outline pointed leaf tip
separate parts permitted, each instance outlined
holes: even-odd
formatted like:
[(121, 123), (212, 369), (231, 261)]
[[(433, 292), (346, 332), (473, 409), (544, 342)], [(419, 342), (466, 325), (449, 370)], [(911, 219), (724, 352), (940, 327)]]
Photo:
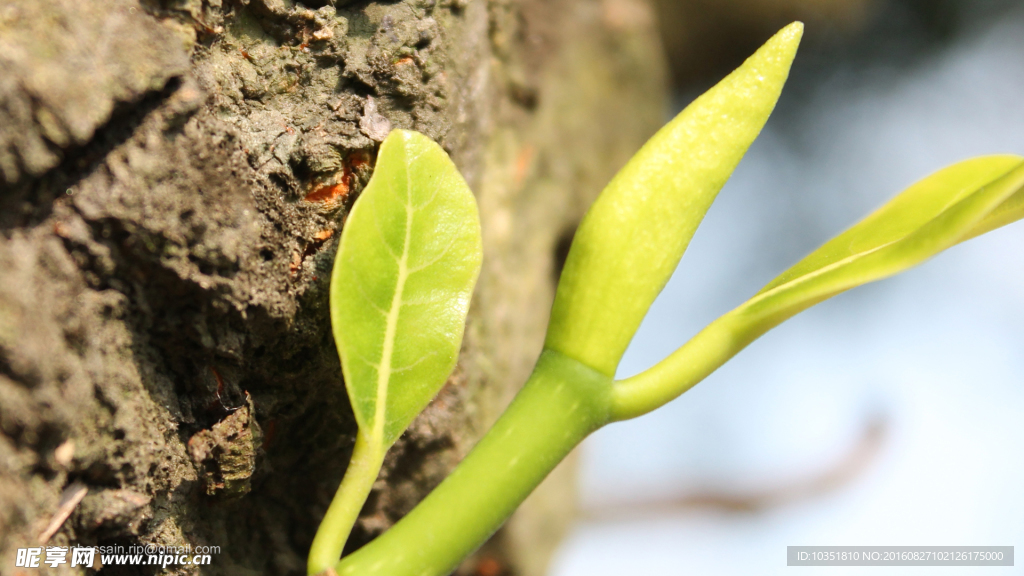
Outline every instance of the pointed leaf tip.
[(947, 167), (916, 183), (879, 209), (824, 245), (784, 272), (749, 300), (718, 319), (664, 360), (645, 372), (615, 384), (613, 418), (619, 420), (636, 417), (660, 406), (687, 390), (765, 332), (799, 312), (846, 290), (899, 273), (958, 243), (993, 229), (1024, 218), (1024, 158), (1009, 155), (975, 158)]
[(741, 66), (691, 104), (650, 139), (609, 184), (588, 211), (575, 236), (558, 288), (545, 345), (611, 377), (647, 310), (670, 277), (708, 208), (768, 119), (785, 83), (804, 28), (798, 21), (780, 31)]
[(777, 38), (781, 42), (795, 46), (798, 45), (804, 32), (804, 24), (800, 21), (794, 21), (776, 33), (773, 39)]
[(795, 21), (776, 33), (769, 41), (766, 46), (774, 48), (784, 55), (785, 60), (792, 61), (801, 42), (804, 31), (804, 24), (799, 21)]

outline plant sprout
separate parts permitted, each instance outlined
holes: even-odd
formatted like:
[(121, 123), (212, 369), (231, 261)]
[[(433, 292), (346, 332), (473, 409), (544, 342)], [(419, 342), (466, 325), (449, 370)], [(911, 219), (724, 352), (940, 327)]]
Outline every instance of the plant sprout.
[[(716, 320), (671, 355), (643, 373), (617, 382), (613, 377), (622, 355), (651, 304), (669, 279), (708, 208), (770, 115), (786, 80), (802, 34), (802, 24), (794, 23), (780, 31), (734, 72), (696, 100), (650, 139), (614, 178), (590, 208), (576, 233), (557, 289), (544, 349), (530, 378), (499, 420), (448, 478), (404, 518), (377, 539), (338, 562), (341, 549), (388, 447), (435, 392), (453, 365), (479, 257), (479, 227), (471, 196), (442, 151), (423, 137), (398, 130), (384, 142), (374, 176), (355, 206), (344, 230), (331, 287), (332, 319), (349, 391), (360, 429), (351, 466), (314, 542), (308, 573), (334, 570), (342, 576), (444, 576), (495, 532), (537, 485), (586, 436), (606, 424), (642, 415), (678, 397), (768, 330), (801, 311), (846, 290), (899, 273), (960, 242), (1024, 217), (1024, 158), (1007, 155), (981, 157), (952, 165), (923, 179), (777, 277), (746, 302)], [(420, 265), (435, 268), (418, 279), (413, 273)]]
[(313, 541), (307, 570), (315, 575), (337, 562), (350, 532), (380, 470), (386, 451), (441, 388), (457, 361), (471, 294), (479, 273), (482, 256), (480, 226), (476, 202), (464, 180), (440, 146), (421, 134), (395, 130), (382, 143), (373, 177), (353, 207), (343, 231), (332, 274), (330, 292), (332, 326), (358, 431), (349, 467)]

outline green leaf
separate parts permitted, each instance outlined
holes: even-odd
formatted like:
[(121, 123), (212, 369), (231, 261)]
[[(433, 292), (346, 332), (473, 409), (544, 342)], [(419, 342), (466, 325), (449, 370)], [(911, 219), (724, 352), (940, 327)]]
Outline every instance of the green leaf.
[(646, 312), (672, 274), (695, 231), (715, 197), (762, 128), (773, 109), (786, 80), (802, 34), (802, 23), (794, 23), (780, 31), (733, 73), (702, 95), (655, 135), (614, 178), (587, 212), (574, 238), (557, 291), (545, 345), (611, 377)]
[(656, 408), (690, 388), (751, 342), (778, 324), (809, 307), (851, 288), (897, 274), (960, 242), (1024, 217), (1024, 158), (1004, 155), (971, 159), (943, 169), (913, 185), (894, 199), (781, 274), (745, 303), (719, 318), (677, 351), (647, 372), (616, 383), (614, 393), (617, 419), (631, 418)]
[(352, 406), (361, 431), (389, 447), (436, 394), (453, 369), (459, 352), (471, 295), (479, 272), (482, 256), (479, 217), (473, 194), (445, 152), (429, 138), (415, 132), (395, 130), (382, 142), (374, 174), (354, 206), (345, 225), (332, 276), (330, 295), (332, 325)]
[(426, 136), (410, 131), (394, 130), (382, 142), (373, 176), (355, 203), (343, 229), (331, 279), (330, 302), (332, 326), (350, 401), (359, 427), (349, 466), (314, 538), (307, 563), (307, 574), (320, 574), (337, 562), (350, 532), (380, 470), (387, 450), (436, 394), (454, 368), (460, 349), (470, 300), (480, 269), (482, 254), (479, 216), (473, 194), (445, 152)]
[[(949, 209), (947, 216), (968, 210), (968, 203), (957, 207), (957, 203), (981, 192), (985, 185), (1005, 174), (1022, 161), (1019, 157), (1008, 155), (977, 158), (949, 166), (914, 184), (902, 193), (843, 233), (831, 240), (770, 282), (758, 294), (764, 294), (784, 285), (795, 287), (796, 283), (809, 281), (815, 274), (837, 266), (849, 270), (854, 261), (884, 247), (895, 252), (894, 243), (906, 238)], [(959, 242), (958, 234), (968, 235), (970, 229), (948, 225), (943, 230), (933, 230), (931, 236), (938, 244), (936, 252)], [(996, 200), (998, 206), (1002, 206), (1006, 200)], [(986, 209), (986, 216), (998, 209)]]
[(977, 230), (986, 228), (1004, 212), (1021, 216), (1013, 207), (1021, 204), (1019, 197), (1024, 181), (1024, 158), (1006, 155), (973, 159), (945, 168), (915, 184), (885, 205), (799, 262), (767, 285), (753, 298), (732, 312), (742, 326), (744, 337), (752, 340), (792, 315), (845, 290), (897, 274), (964, 240), (975, 236)]

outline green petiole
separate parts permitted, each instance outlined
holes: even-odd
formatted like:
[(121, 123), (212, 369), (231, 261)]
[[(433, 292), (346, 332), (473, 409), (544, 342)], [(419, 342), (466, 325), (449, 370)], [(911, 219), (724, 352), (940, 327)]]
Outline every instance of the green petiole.
[(408, 515), (381, 536), (341, 561), (336, 568), (337, 574), (347, 576), (411, 576), (444, 575), (451, 572), (461, 560), (485, 541), (564, 457), (589, 434), (609, 421), (611, 378), (557, 352), (546, 350), (541, 356), (531, 377), (500, 419), (456, 469)]
[(370, 439), (360, 431), (357, 435), (351, 458), (343, 480), (320, 525), (311, 546), (308, 563), (311, 575), (319, 573), (336, 562), (339, 557), (363, 506), (382, 467), (385, 451), (381, 442)]

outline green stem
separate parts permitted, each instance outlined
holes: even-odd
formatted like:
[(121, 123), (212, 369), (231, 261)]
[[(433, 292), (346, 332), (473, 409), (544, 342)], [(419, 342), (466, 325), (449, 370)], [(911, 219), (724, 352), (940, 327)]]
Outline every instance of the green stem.
[(338, 562), (344, 546), (382, 466), (385, 451), (381, 442), (367, 437), (361, 429), (357, 435), (350, 462), (342, 482), (337, 491), (314, 538), (308, 558), (307, 571), (309, 575), (319, 574)]
[(753, 334), (742, 334), (737, 328), (733, 317), (735, 310), (724, 315), (709, 325), (669, 356), (643, 373), (614, 383), (612, 390), (612, 421), (622, 421), (643, 415), (671, 401), (694, 386), (716, 370), (766, 330)]
[(557, 352), (546, 350), (542, 354), (531, 377), (500, 419), (448, 478), (433, 491), (409, 514), (377, 539), (342, 560), (337, 567), (338, 576), (445, 576), (456, 568), (459, 562), (486, 541), (557, 464), (584, 438), (609, 420), (611, 378)]

